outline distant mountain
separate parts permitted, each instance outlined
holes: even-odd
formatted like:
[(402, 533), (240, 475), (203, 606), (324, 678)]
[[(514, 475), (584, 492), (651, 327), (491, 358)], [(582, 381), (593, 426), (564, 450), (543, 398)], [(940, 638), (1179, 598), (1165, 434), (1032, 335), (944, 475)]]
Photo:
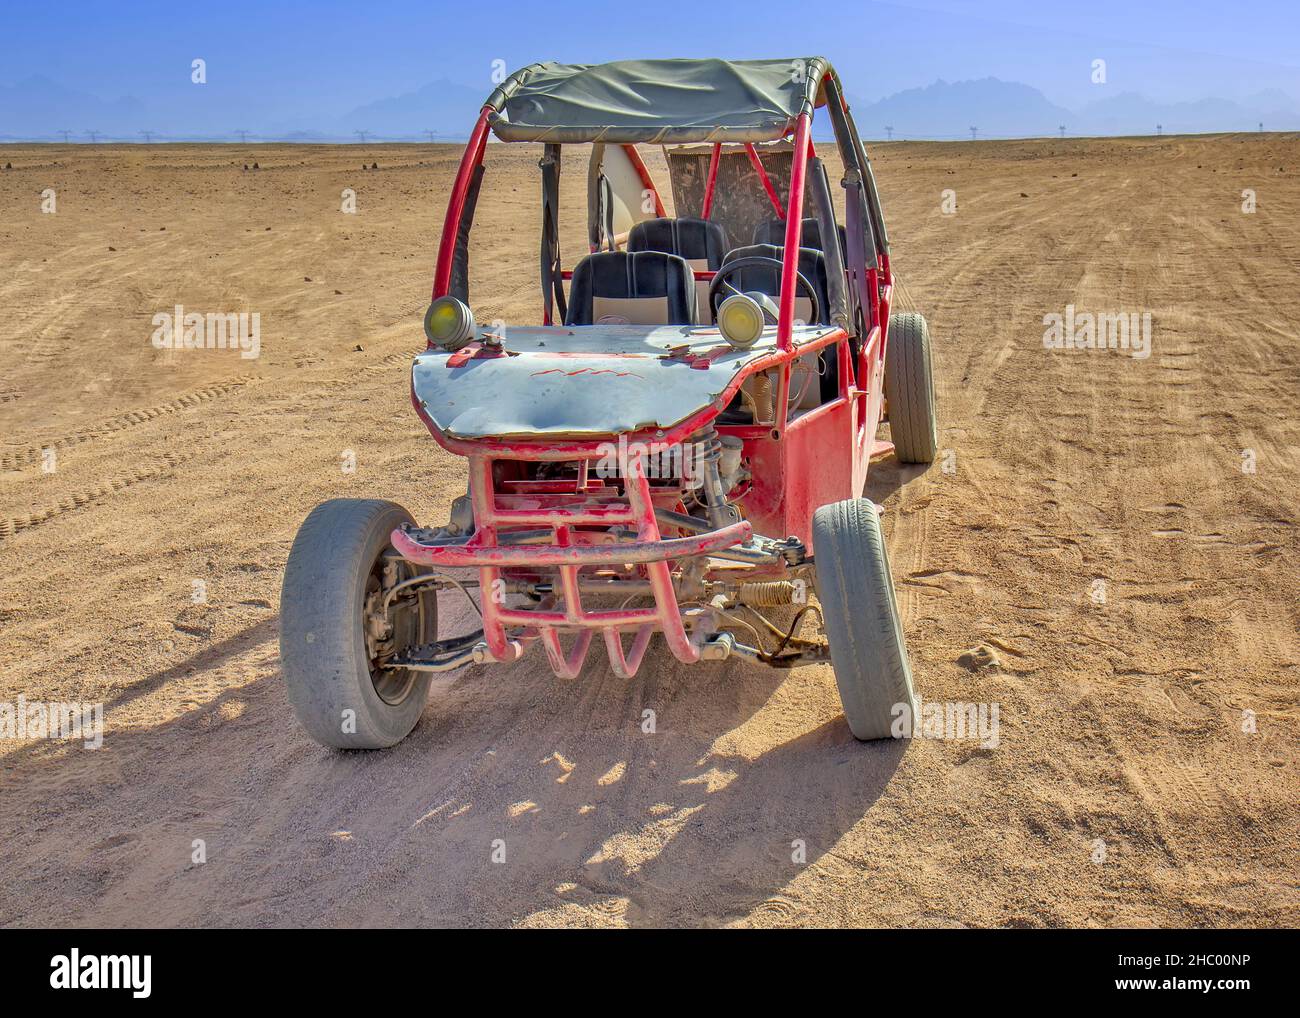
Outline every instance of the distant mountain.
[(1080, 112), (1079, 123), (1084, 133), (1101, 135), (1154, 133), (1157, 124), (1166, 133), (1194, 133), (1210, 131), (1254, 131), (1262, 121), (1267, 130), (1300, 130), (1300, 115), (1293, 100), (1280, 91), (1272, 90), (1238, 102), (1224, 99), (1208, 98), (1191, 102), (1159, 103), (1133, 92), (1126, 92), (1088, 104)]
[(84, 138), (84, 131), (93, 130), (103, 133), (126, 135), (148, 127), (145, 104), (129, 96), (108, 102), (89, 94), (71, 90), (44, 76), (32, 76), (9, 86), (0, 85), (0, 133), (11, 138), (43, 137), (55, 138), (62, 129), (71, 132), (74, 139)]
[(343, 137), (312, 130), (278, 130), (273, 128), (266, 133), (265, 139), (289, 143), (301, 143), (320, 144), (336, 142), (342, 140), (349, 141), (354, 140), (350, 137)]
[(1291, 97), (1279, 89), (1266, 89), (1246, 97), (1240, 102), (1244, 107), (1262, 110), (1273, 110), (1281, 112), (1300, 113), (1300, 105)]
[(860, 131), (869, 138), (884, 138), (892, 126), (894, 139), (967, 138), (973, 125), (981, 137), (1052, 136), (1063, 126), (1072, 136), (1093, 135), (1153, 134), (1158, 123), (1165, 133), (1231, 132), (1256, 130), (1261, 121), (1267, 130), (1300, 130), (1300, 106), (1280, 90), (1267, 90), (1238, 101), (1215, 98), (1175, 103), (1160, 103), (1130, 91), (1092, 102), (1077, 112), (1051, 103), (1039, 90), (1023, 84), (988, 78), (950, 83), (940, 80), (929, 86), (906, 90), (869, 104), (853, 103), (853, 114)]
[(305, 142), (354, 141), (354, 131), (365, 131), (374, 137), (424, 141), (426, 129), (447, 140), (466, 139), (490, 86), (476, 89), (446, 81), (433, 82), (414, 91), (362, 105), (338, 119), (310, 117), (298, 122), (258, 122), (245, 114), (225, 117), (206, 109), (194, 113), (200, 118), (185, 130), (183, 110), (153, 108), (130, 96), (107, 101), (90, 94), (69, 89), (44, 76), (34, 76), (10, 85), (0, 84), (0, 140), (61, 140), (60, 131), (70, 131), (72, 141), (87, 141), (86, 131), (95, 131), (103, 138), (137, 140), (140, 131), (151, 130), (160, 138), (214, 140), (215, 123), (227, 120), (247, 127), (254, 139)]
[(360, 130), (387, 137), (407, 137), (424, 140), (423, 132), (429, 130), (441, 137), (449, 139), (466, 139), (473, 127), (478, 111), (491, 90), (490, 86), (476, 89), (441, 79), (425, 85), (414, 91), (359, 106), (338, 120), (336, 129), (345, 134)]
[[(234, 140), (227, 127), (244, 126), (254, 141), (351, 142), (363, 131), (374, 140), (424, 141), (428, 130), (439, 140), (456, 141), (467, 137), (491, 83), (476, 88), (441, 79), (411, 91), (366, 103), (341, 116), (308, 115), (260, 120), (234, 97), (202, 103), (169, 101), (164, 95), (151, 107), (131, 96), (110, 100), (70, 89), (40, 75), (0, 88), (0, 140), (40, 139), (59, 140), (59, 131), (68, 130), (73, 141), (84, 141), (90, 129), (107, 138), (135, 140), (147, 129), (163, 140)], [(973, 126), (981, 138), (1055, 136), (1063, 125), (1070, 136), (1154, 133), (1158, 123), (1165, 133), (1254, 131), (1262, 121), (1266, 130), (1300, 130), (1300, 103), (1275, 88), (1236, 99), (1210, 98), (1165, 104), (1130, 91), (1111, 95), (1099, 87), (1101, 97), (1076, 112), (1055, 104), (1030, 85), (991, 78), (953, 82), (940, 80), (924, 87), (907, 89), (870, 103), (850, 98), (858, 129), (867, 139), (885, 139), (891, 127), (894, 139), (967, 139)], [(829, 120), (819, 117), (814, 128), (819, 141), (830, 137)]]
[(990, 78), (950, 83), (940, 80), (928, 86), (902, 91), (867, 105), (853, 104), (853, 117), (861, 133), (872, 138), (884, 138), (890, 126), (895, 139), (953, 138), (969, 137), (973, 125), (980, 136), (1049, 135), (1076, 118), (1069, 110), (1051, 103), (1039, 90), (1024, 84)]

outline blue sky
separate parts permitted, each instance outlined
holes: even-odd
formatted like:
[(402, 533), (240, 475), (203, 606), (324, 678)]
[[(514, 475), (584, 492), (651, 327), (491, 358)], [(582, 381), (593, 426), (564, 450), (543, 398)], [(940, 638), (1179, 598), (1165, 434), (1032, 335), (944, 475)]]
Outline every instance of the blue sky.
[[(1235, 100), (1272, 88), (1300, 101), (1300, 6), (1295, 0), (1234, 3), (1094, 0), (1056, 5), (1047, 0), (928, 1), (920, 3), (794, 3), (771, 0), (602, 4), (499, 0), (489, 4), (422, 2), (215, 3), (56, 3), (17, 16), (11, 1), (0, 34), (0, 87), (37, 75), (106, 101), (132, 96), (169, 124), (179, 118), (209, 125), (307, 127), (336, 119), (359, 106), (445, 80), (486, 95), (495, 58), (512, 68), (543, 58), (586, 63), (635, 56), (779, 56), (825, 54), (838, 66), (850, 92), (865, 102), (942, 78), (951, 81), (992, 76), (1037, 87), (1053, 102), (1073, 109), (1099, 97), (1089, 77), (1092, 59), (1107, 60), (1108, 90), (1138, 92), (1163, 103), (1214, 96)], [(200, 91), (190, 84), (190, 61), (197, 56), (207, 61), (208, 85)], [(76, 131), (95, 125), (70, 123)]]

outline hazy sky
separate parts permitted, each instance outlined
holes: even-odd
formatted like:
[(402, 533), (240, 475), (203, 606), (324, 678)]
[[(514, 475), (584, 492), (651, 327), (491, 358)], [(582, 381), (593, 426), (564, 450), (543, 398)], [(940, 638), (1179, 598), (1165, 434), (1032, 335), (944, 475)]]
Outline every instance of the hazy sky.
[[(445, 79), (488, 93), (493, 59), (504, 60), (510, 69), (537, 60), (592, 62), (635, 56), (759, 57), (825, 54), (840, 70), (851, 93), (866, 101), (929, 82), (993, 76), (1034, 85), (1057, 103), (1073, 108), (1102, 96), (1089, 80), (1092, 59), (1106, 59), (1110, 92), (1134, 90), (1164, 102), (1213, 96), (1234, 99), (1275, 87), (1300, 100), (1300, 4), (1295, 0), (1225, 3), (1206, 0), (1084, 0), (1058, 5), (1046, 0), (902, 3), (672, 0), (618, 4), (496, 0), (492, 3), (382, 2), (265, 3), (228, 0), (214, 4), (97, 2), (24, 5), (7, 0), (0, 22), (0, 86), (38, 74), (108, 101), (130, 95), (161, 111), (196, 105), (209, 117), (289, 123), (334, 118), (357, 106)], [(208, 85), (199, 91), (190, 84), (190, 61), (197, 56), (207, 60)]]

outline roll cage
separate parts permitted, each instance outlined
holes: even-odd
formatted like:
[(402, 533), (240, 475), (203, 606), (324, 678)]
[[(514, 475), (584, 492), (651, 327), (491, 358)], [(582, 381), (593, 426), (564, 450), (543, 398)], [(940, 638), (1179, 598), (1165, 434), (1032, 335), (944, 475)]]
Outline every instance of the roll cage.
[[(836, 323), (848, 334), (857, 355), (874, 329), (881, 329), (882, 348), (892, 289), (888, 241), (872, 170), (835, 71), (820, 58), (812, 63), (818, 70), (812, 91), (823, 97), (844, 171), (841, 185), (845, 190), (845, 246), (828, 268)], [(772, 139), (792, 142), (790, 185), (783, 205), (752, 140), (741, 142), (777, 217), (785, 223), (777, 330), (777, 349), (791, 355), (795, 310), (795, 286), (806, 190), (810, 190), (823, 237), (834, 237), (838, 231), (832, 200), (808, 171), (820, 165), (811, 135), (813, 112), (805, 108), (795, 115), (793, 127)], [(455, 176), (440, 242), (431, 298), (450, 294), (468, 303), (468, 239), (484, 171), (484, 157), (489, 134), (507, 88), (496, 90), (481, 109)], [(566, 298), (563, 283), (573, 275), (560, 264), (558, 221), (558, 185), (562, 144), (546, 142), (541, 164), (543, 186), (540, 273), (543, 326), (553, 325), (557, 306), (562, 320)], [(621, 141), (615, 131), (604, 140), (620, 145), (639, 174), (659, 216), (666, 215), (661, 193), (632, 141)], [(713, 212), (718, 166), (726, 141), (713, 142), (700, 218), (708, 219)], [(696, 280), (711, 280), (713, 270), (695, 269)]]

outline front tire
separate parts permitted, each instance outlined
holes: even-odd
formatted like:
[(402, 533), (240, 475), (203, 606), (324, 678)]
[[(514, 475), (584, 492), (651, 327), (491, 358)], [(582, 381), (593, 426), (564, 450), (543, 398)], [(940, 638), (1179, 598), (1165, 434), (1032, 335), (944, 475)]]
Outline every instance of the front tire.
[[(300, 527), (286, 563), (281, 599), (280, 659), (290, 701), (300, 723), (316, 741), (333, 748), (375, 749), (394, 745), (410, 733), (422, 714), (431, 680), (429, 673), (379, 668), (367, 642), (365, 615), (384, 583), (385, 552), (389, 549), (392, 529), (414, 520), (404, 508), (389, 501), (335, 498), (316, 507)], [(399, 612), (396, 600), (389, 616), (394, 620), (391, 644), (400, 650), (436, 639), (436, 590), (408, 596)], [(409, 578), (417, 572), (406, 562), (397, 562), (397, 579)]]
[(905, 703), (909, 720), (916, 713), (911, 675), (880, 522), (874, 505), (866, 499), (851, 499), (823, 506), (814, 513), (812, 528), (816, 590), (823, 614), (837, 686), (851, 733), (861, 741), (892, 737), (891, 724)]
[(890, 314), (886, 351), (885, 386), (891, 435), (897, 457), (902, 462), (928, 464), (934, 461), (937, 451), (937, 426), (930, 345), (926, 320), (921, 314), (908, 312)]

